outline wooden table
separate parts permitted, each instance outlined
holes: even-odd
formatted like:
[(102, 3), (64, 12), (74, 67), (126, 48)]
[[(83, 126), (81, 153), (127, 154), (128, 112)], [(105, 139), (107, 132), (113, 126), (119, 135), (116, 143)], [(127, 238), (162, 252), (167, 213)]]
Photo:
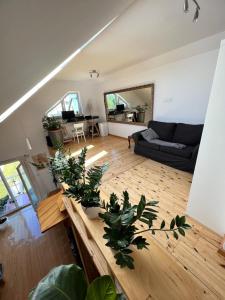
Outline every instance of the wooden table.
[(49, 229), (64, 221), (64, 220), (68, 218), (68, 215), (63, 202), (63, 198), (62, 191), (61, 191), (57, 193), (49, 197), (48, 197), (40, 202), (37, 209), (37, 213), (41, 229), (41, 232), (44, 232)]
[[(84, 266), (85, 271), (88, 277), (90, 263), (85, 261), (87, 254), (83, 255), (83, 251), (87, 253), (96, 267), (100, 275), (110, 274), (119, 285), (125, 295), (131, 300), (147, 300), (145, 299), (174, 300), (215, 299), (214, 295), (202, 285), (170, 255), (165, 249), (161, 248), (157, 242), (147, 233), (143, 234), (150, 244), (149, 250), (134, 250), (133, 256), (135, 261), (135, 270), (131, 270), (126, 268), (121, 269), (116, 263), (111, 249), (105, 246), (106, 240), (103, 239), (104, 229), (104, 223), (100, 220), (91, 220), (87, 218), (80, 205), (70, 198), (65, 197), (63, 201), (71, 220), (80, 253)], [(105, 199), (103, 194), (103, 199)]]

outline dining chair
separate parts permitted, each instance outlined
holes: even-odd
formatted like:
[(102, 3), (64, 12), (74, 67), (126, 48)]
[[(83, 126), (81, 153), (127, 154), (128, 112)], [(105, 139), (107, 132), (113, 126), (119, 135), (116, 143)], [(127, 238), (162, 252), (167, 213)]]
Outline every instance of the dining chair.
[(86, 140), (84, 130), (84, 123), (76, 123), (78, 124), (74, 124), (74, 128), (73, 133), (74, 142), (75, 142), (76, 137), (79, 144), (79, 137), (83, 137), (83, 138), (86, 143)]

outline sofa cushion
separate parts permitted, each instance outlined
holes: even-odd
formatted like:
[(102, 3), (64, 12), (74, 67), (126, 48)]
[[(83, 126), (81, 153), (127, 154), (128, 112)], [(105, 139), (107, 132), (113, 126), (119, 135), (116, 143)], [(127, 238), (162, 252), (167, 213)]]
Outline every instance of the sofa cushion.
[(157, 139), (153, 139), (149, 142), (155, 144), (162, 146), (172, 147), (173, 148), (182, 149), (186, 147), (186, 145), (177, 143), (169, 142)]
[(173, 139), (174, 132), (176, 127), (176, 123), (170, 123), (155, 121), (150, 121), (148, 125), (148, 128), (152, 128), (158, 135), (160, 139), (171, 142)]
[(188, 146), (182, 149), (180, 149), (164, 146), (160, 146), (160, 151), (170, 154), (174, 155), (175, 156), (179, 156), (185, 158), (191, 158), (193, 151), (195, 147), (191, 146)]
[(144, 140), (139, 140), (138, 143), (138, 145), (147, 148), (145, 149), (159, 150), (160, 146), (155, 144), (150, 143)]
[(160, 138), (159, 137), (157, 133), (151, 128), (148, 128), (148, 129), (142, 132), (141, 134), (143, 137), (147, 142), (151, 142), (151, 140), (156, 139)]
[(178, 143), (180, 143), (193, 146), (199, 144), (200, 142), (203, 129), (203, 125), (194, 125), (188, 124), (178, 123), (176, 127), (175, 134), (174, 132), (173, 142)]

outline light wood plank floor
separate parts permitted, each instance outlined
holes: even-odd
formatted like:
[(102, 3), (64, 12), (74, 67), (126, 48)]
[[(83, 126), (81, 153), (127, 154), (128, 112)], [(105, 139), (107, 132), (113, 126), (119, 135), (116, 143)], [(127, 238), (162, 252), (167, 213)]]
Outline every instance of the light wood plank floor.
[[(160, 221), (163, 217), (168, 223), (172, 216), (176, 216), (176, 214), (185, 214), (192, 178), (191, 174), (174, 169), (134, 154), (132, 149), (128, 149), (128, 142), (124, 139), (110, 136), (103, 138), (95, 138), (92, 140), (88, 140), (86, 144), (89, 148), (87, 156), (89, 165), (96, 164), (109, 163), (109, 169), (103, 178), (102, 191), (108, 195), (113, 192), (119, 195), (126, 189), (129, 191), (130, 195), (136, 199), (140, 197), (141, 194), (145, 194), (149, 199), (155, 199), (160, 201)], [(154, 237), (161, 246), (167, 249), (168, 252), (176, 258), (177, 263), (181, 264), (186, 271), (190, 273), (193, 277), (200, 285), (204, 286), (206, 291), (210, 290), (218, 299), (225, 299), (225, 258), (217, 253), (221, 237), (190, 218), (187, 219), (192, 226), (192, 230), (187, 234), (186, 238), (182, 238), (178, 241), (175, 241), (171, 238), (168, 242), (163, 234), (158, 234)], [(84, 143), (77, 144), (72, 143), (67, 146), (75, 156), (84, 145)]]
[(74, 259), (70, 248), (68, 238), (63, 224), (59, 224), (42, 235), (38, 220), (33, 208), (30, 206), (9, 216), (9, 224), (6, 230), (2, 231), (0, 229), (0, 262), (3, 263), (5, 284), (0, 286), (0, 300), (24, 300), (28, 299), (28, 295), (32, 288), (36, 286), (40, 279), (44, 277), (53, 267), (63, 264), (67, 264), (74, 263)]

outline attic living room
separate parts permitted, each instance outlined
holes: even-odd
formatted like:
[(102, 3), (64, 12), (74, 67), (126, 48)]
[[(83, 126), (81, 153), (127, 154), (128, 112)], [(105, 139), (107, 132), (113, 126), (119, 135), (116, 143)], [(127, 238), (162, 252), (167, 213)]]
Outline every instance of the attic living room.
[(157, 0), (87, 0), (63, 1), (11, 0), (0, 3), (1, 61), (0, 124), (0, 300), (44, 299), (103, 300), (129, 299), (133, 300), (162, 299), (225, 299), (225, 162), (224, 158), (225, 146), (224, 136), (225, 120), (225, 0)]

